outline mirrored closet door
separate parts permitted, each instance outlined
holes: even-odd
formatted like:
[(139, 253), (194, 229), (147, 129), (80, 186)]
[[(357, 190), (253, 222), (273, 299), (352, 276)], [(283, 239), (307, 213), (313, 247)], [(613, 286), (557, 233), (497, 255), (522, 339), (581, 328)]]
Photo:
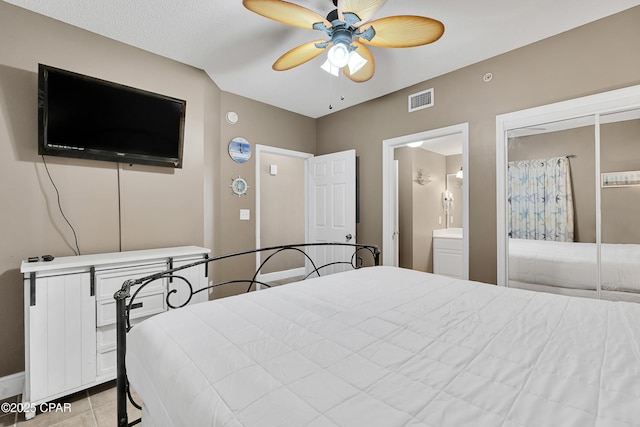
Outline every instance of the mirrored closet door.
[(615, 300), (640, 301), (640, 86), (615, 91), (501, 116), (497, 120), (498, 285), (564, 294)]
[(600, 168), (601, 236), (601, 268), (600, 272), (602, 297), (606, 299), (621, 300), (637, 300), (640, 293), (640, 108), (600, 115)]
[(507, 144), (507, 192), (508, 286), (566, 294), (597, 296), (596, 197), (595, 142), (595, 116), (590, 116), (546, 123), (515, 129), (509, 132)]

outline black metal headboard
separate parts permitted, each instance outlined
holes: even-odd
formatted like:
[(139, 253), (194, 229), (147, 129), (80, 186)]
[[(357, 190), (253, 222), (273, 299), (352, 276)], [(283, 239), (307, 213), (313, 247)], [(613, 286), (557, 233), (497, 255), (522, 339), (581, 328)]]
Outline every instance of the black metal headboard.
[[(114, 295), (116, 302), (117, 364), (117, 400), (118, 426), (137, 425), (142, 419), (135, 420), (129, 423), (127, 412), (127, 397), (137, 409), (142, 409), (133, 399), (130, 392), (125, 363), (126, 353), (126, 334), (131, 329), (130, 312), (135, 306), (135, 300), (140, 291), (150, 283), (163, 278), (182, 281), (189, 288), (183, 301), (172, 301), (178, 290), (173, 289), (168, 292), (166, 298), (167, 306), (172, 309), (184, 307), (191, 301), (194, 295), (225, 285), (243, 283), (247, 285), (246, 292), (258, 286), (271, 287), (268, 283), (258, 280), (262, 270), (276, 255), (284, 253), (301, 253), (305, 261), (306, 273), (302, 280), (312, 277), (318, 277), (328, 272), (331, 267), (342, 266), (356, 269), (368, 265), (380, 265), (380, 252), (376, 246), (345, 243), (308, 243), (304, 244), (283, 245), (245, 251), (203, 259), (195, 262), (140, 278), (125, 281), (121, 288)], [(245, 277), (213, 283), (196, 290), (186, 277), (181, 275), (181, 271), (203, 264), (207, 266), (212, 263), (237, 257), (257, 253), (265, 253), (266, 255), (256, 271)], [(347, 251), (351, 248), (352, 252), (343, 259), (333, 260), (319, 265), (310, 254), (314, 250), (324, 247), (339, 247)], [(135, 285), (135, 291), (130, 293)]]

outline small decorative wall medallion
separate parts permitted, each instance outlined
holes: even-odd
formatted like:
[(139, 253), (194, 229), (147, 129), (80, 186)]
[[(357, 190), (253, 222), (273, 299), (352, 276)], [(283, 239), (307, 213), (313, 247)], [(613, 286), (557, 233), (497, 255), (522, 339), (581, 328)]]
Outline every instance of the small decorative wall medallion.
[(242, 195), (246, 195), (247, 190), (249, 187), (245, 179), (244, 179), (239, 176), (236, 178), (232, 178), (232, 183), (230, 184), (233, 194), (238, 196), (239, 197)]
[(236, 124), (238, 120), (238, 114), (232, 111), (230, 111), (226, 113), (225, 117), (226, 121), (230, 124)]
[(235, 161), (239, 163), (243, 163), (249, 160), (251, 156), (251, 146), (249, 142), (245, 139), (241, 137), (235, 137), (229, 142), (228, 149), (229, 154), (231, 158)]

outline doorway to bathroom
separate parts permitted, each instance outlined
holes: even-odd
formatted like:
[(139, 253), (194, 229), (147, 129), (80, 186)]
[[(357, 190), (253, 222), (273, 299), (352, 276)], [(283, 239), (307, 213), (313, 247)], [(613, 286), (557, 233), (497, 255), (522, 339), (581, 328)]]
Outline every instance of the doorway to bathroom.
[(434, 272), (455, 277), (468, 278), (468, 225), (468, 188), (464, 173), (468, 166), (468, 123), (393, 138), (383, 141), (383, 263), (423, 271)]

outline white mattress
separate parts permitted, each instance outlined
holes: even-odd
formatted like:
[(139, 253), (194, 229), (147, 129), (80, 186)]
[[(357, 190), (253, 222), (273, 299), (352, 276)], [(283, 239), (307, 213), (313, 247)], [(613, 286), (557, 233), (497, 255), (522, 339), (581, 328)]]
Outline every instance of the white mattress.
[[(509, 280), (519, 282), (576, 289), (585, 289), (596, 290), (598, 273), (596, 245), (592, 243), (562, 242), (520, 239), (509, 239)], [(601, 289), (611, 291), (634, 292), (640, 292), (640, 245), (630, 244), (601, 244)]]
[(640, 420), (640, 304), (577, 298), (505, 288), (390, 267), (372, 267), (191, 306), (158, 315), (134, 327), (128, 338), (127, 370), (133, 386), (143, 400), (149, 424), (184, 426), (346, 426), (350, 427), (485, 426), (489, 427), (544, 426), (638, 426)]

